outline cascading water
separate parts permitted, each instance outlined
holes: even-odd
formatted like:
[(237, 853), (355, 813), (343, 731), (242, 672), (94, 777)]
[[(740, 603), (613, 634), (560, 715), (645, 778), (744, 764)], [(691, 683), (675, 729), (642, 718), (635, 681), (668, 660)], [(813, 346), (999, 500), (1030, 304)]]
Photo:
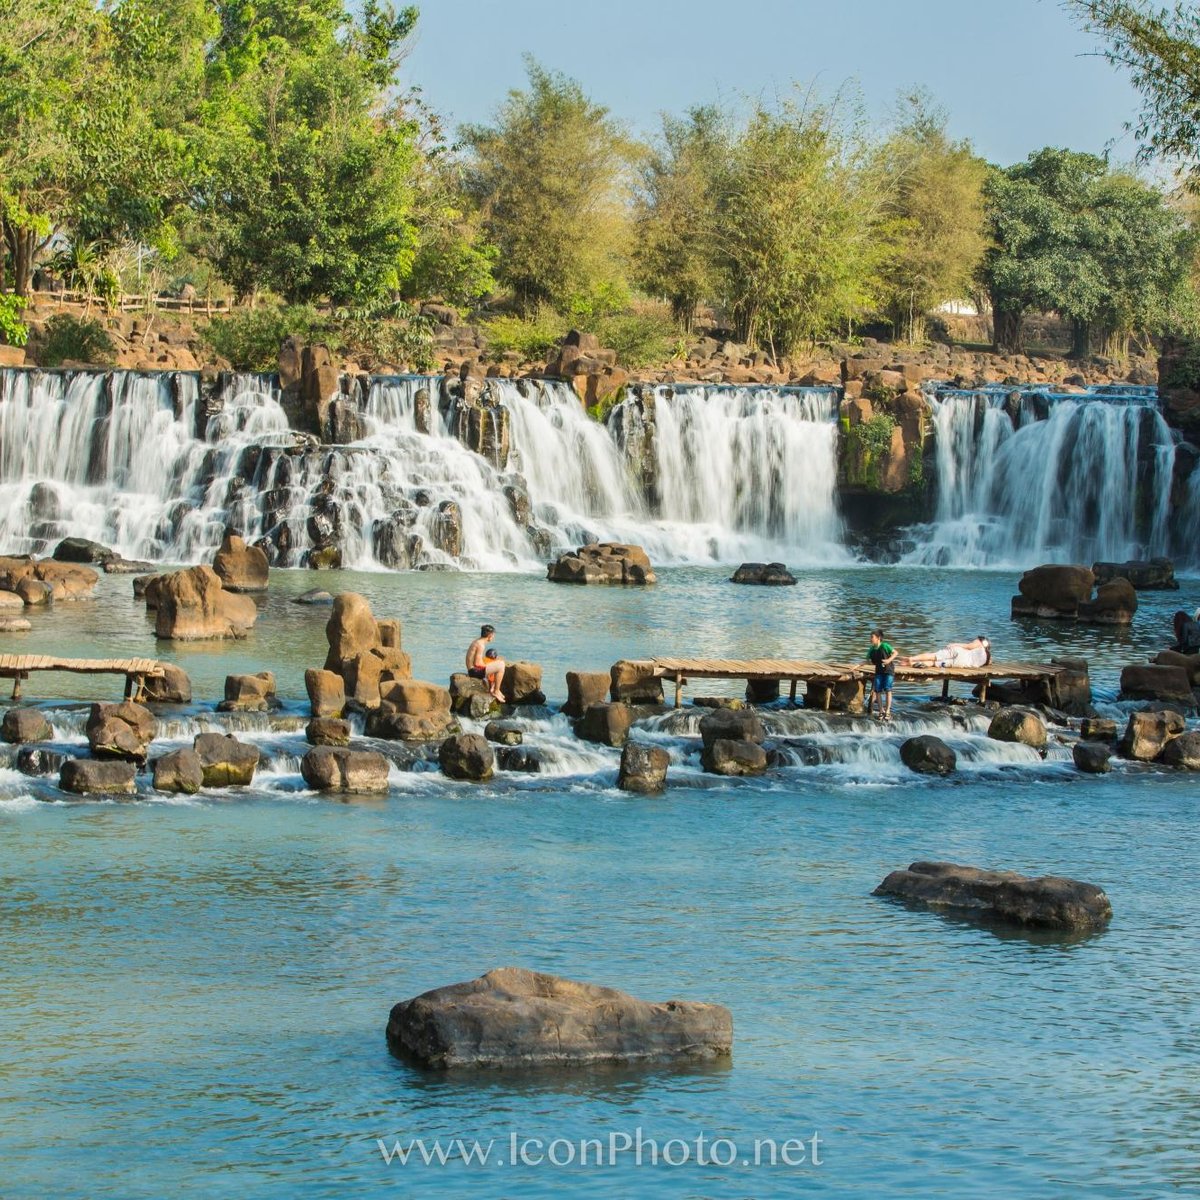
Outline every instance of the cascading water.
[(919, 565), (1027, 567), (1045, 561), (1086, 562), (1164, 555), (1170, 551), (1170, 503), (1176, 448), (1171, 431), (1158, 410), (1154, 396), (1136, 389), (1124, 394), (1050, 395), (986, 389), (979, 391), (944, 391), (932, 397), (936, 452), (936, 513), (933, 523), (909, 530), (910, 547), (903, 561)]
[[(590, 418), (565, 382), (489, 379), (474, 418), (493, 424), (483, 432), (492, 452), (476, 452), (460, 441), (462, 412), (435, 377), (378, 377), (362, 398), (357, 441), (330, 447), (292, 431), (273, 376), (225, 376), (218, 396), (204, 399), (196, 375), (7, 370), (0, 377), (0, 551), (43, 554), (64, 536), (85, 537), (111, 546), (128, 558), (189, 562), (209, 557), (230, 524), (252, 541), (264, 540), (277, 566), (317, 562), (365, 568), (463, 566), (487, 570), (536, 569), (553, 551), (593, 539), (639, 542), (657, 563), (719, 561), (756, 557), (826, 562), (843, 558), (836, 507), (836, 394), (831, 390), (665, 388), (618, 405), (605, 426)], [(630, 434), (635, 426), (641, 439), (637, 463), (630, 458)]]

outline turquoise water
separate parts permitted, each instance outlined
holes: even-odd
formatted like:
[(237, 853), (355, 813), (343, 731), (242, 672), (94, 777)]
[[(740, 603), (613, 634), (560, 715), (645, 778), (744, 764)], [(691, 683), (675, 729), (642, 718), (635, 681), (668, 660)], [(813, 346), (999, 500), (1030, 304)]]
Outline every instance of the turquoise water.
[[(987, 746), (977, 716), (937, 711), (908, 691), (896, 733), (851, 720), (814, 728), (804, 715), (775, 717), (774, 733), (832, 750), (824, 766), (777, 768), (761, 780), (717, 781), (696, 770), (692, 725), (662, 722), (643, 732), (672, 749), (674, 787), (660, 800), (615, 791), (616, 751), (574, 748), (560, 721), (528, 720), (528, 742), (545, 750), (548, 772), (479, 788), (395, 770), (391, 795), (358, 804), (330, 803), (304, 791), (294, 766), (303, 738), (265, 723), (253, 733), (270, 760), (259, 787), (186, 802), (66, 803), (43, 783), (0, 769), (0, 1154), (4, 1196), (96, 1196), (657, 1195), (1150, 1196), (1194, 1187), (1200, 1128), (1196, 1104), (1197, 785), (1188, 776), (1123, 768), (1102, 779), (1075, 774), (1058, 744), (1044, 763), (1020, 747)], [(557, 588), (524, 576), (326, 576), (368, 593), (378, 615), (401, 616), (418, 677), (445, 678), (480, 619), (495, 620), (504, 652), (544, 663), (551, 701), (562, 699), (561, 673), (647, 652), (857, 654), (866, 630), (881, 620), (907, 650), (982, 630), (1006, 659), (1069, 649), (1092, 656), (1102, 700), (1121, 667), (1164, 644), (1164, 619), (1192, 595), (1146, 596), (1131, 632), (1017, 625), (1007, 618), (1010, 576), (877, 569), (810, 574), (793, 590), (736, 589), (712, 571), (669, 571), (653, 593)], [(393, 1002), (500, 965), (523, 965), (624, 988), (644, 997), (719, 1000), (734, 1010), (733, 1064), (704, 1070), (428, 1076), (390, 1057), (382, 1033)], [(1018, 936), (897, 906), (869, 895), (887, 872), (922, 856), (1076, 876), (1107, 888), (1116, 914), (1109, 931), (1086, 940)], [(251, 640), (232, 648), (178, 650), (202, 703), (217, 699), (227, 670), (274, 667), (295, 712), (301, 670), (322, 658), (324, 612), (286, 603), (315, 577), (282, 573)], [(98, 601), (37, 616), (23, 647), (70, 653), (155, 653), (153, 636), (121, 580), (104, 579)], [(733, 1166), (635, 1164), (629, 1151), (613, 1166), (509, 1165), (510, 1142), (621, 1138), (641, 1128), (645, 1140), (728, 1138), (738, 1151)], [(930, 726), (957, 740), (965, 769), (947, 781), (916, 780), (895, 762), (903, 731)], [(494, 1138), (488, 1166), (385, 1164), (377, 1141)], [(810, 1141), (817, 1134), (821, 1164), (741, 1166), (758, 1139)], [(64, 742), (77, 740), (77, 715), (36, 682)], [(60, 695), (117, 694), (117, 683), (64, 679)], [(200, 702), (168, 731), (179, 739), (211, 716)]]

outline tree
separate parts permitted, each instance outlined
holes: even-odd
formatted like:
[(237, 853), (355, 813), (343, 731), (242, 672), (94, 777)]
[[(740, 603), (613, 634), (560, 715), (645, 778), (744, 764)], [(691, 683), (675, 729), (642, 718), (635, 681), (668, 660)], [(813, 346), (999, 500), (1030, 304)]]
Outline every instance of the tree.
[(1200, 188), (1200, 13), (1194, 4), (1177, 1), (1171, 8), (1153, 8), (1140, 0), (1069, 0), (1090, 29), (1109, 39), (1108, 61), (1129, 70), (1135, 87), (1142, 94), (1143, 107), (1134, 131), (1145, 158), (1157, 156), (1183, 164), (1193, 188)]
[(410, 218), (415, 129), (394, 92), (401, 46), (416, 21), (415, 8), (395, 12), (369, 1), (355, 19), (342, 0), (271, 0), (261, 5), (245, 0), (218, 4), (221, 29), (217, 52), (209, 66), (208, 173), (199, 203), (211, 224), (211, 256), (225, 278), (244, 296), (265, 285), (293, 302), (329, 297), (334, 303), (368, 307), (394, 294), (411, 263), (415, 237)]
[(952, 142), (947, 134), (945, 113), (931, 109), (920, 94), (907, 97), (904, 124), (881, 146), (880, 163), (891, 219), (892, 249), (883, 272), (882, 305), (894, 330), (911, 344), (923, 339), (926, 315), (938, 303), (968, 294), (986, 248), (983, 190), (987, 167), (966, 142)]
[(993, 304), (997, 349), (1020, 350), (1020, 321), (1027, 309), (1058, 313), (1073, 325), (1073, 357), (1089, 353), (1093, 331), (1118, 350), (1133, 330), (1153, 328), (1171, 308), (1173, 296), (1187, 274), (1191, 243), (1189, 231), (1160, 194), (1128, 173), (1111, 172), (1103, 159), (1088, 154), (1048, 148), (1032, 154), (1025, 162), (992, 173), (986, 187), (992, 244), (985, 257), (983, 273)]
[(717, 251), (721, 184), (729, 163), (730, 137), (724, 115), (713, 106), (693, 108), (684, 119), (664, 116), (662, 140), (643, 161), (635, 203), (633, 256), (637, 282), (650, 294), (668, 297), (674, 318), (686, 329), (690, 329), (697, 303), (720, 293), (719, 257)]
[(810, 343), (852, 322), (874, 305), (885, 248), (878, 231), (884, 214), (880, 190), (862, 141), (839, 125), (828, 108), (786, 101), (775, 111), (759, 105), (734, 143), (720, 201), (721, 257), (727, 295), (741, 339), (762, 344), (777, 360), (805, 341)]
[(621, 194), (634, 148), (607, 110), (591, 101), (576, 82), (527, 58), (528, 89), (510, 91), (491, 126), (467, 127), (462, 133), (469, 152), (465, 175), (469, 193), (480, 208), (486, 238), (499, 249), (497, 275), (526, 313), (546, 302), (562, 310), (588, 311), (611, 305), (623, 297), (627, 220)]

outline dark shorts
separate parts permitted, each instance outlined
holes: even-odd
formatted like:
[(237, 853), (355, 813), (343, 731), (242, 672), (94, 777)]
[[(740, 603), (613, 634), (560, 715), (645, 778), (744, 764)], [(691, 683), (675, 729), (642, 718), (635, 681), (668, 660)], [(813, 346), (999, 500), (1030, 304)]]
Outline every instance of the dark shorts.
[(486, 672), (485, 668), (477, 667), (468, 668), (467, 674), (472, 678), (479, 679), (486, 679)]
[(876, 673), (873, 678), (872, 691), (875, 693), (887, 692), (892, 690), (894, 681), (894, 673)]

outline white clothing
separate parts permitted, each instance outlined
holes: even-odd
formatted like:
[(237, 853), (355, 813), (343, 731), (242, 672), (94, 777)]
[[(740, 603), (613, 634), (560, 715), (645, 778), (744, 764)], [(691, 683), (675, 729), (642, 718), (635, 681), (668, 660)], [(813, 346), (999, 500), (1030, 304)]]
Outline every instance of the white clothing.
[(936, 664), (941, 667), (956, 667), (973, 668), (985, 666), (988, 660), (988, 650), (984, 647), (969, 649), (948, 646), (937, 652)]

